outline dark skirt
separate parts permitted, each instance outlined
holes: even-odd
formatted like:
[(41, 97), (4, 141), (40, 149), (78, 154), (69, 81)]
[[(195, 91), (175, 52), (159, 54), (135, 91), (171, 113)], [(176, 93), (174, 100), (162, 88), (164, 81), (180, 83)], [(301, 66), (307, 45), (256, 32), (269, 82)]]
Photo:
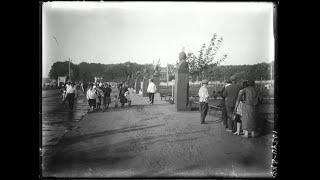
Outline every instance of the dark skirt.
[(127, 102), (127, 98), (126, 100), (125, 96), (120, 96), (120, 103), (123, 104)]
[(242, 126), (243, 130), (250, 131), (256, 131), (256, 107), (254, 106), (244, 104), (243, 109), (243, 114), (241, 120), (242, 118)]
[(88, 103), (89, 101), (89, 104), (90, 108), (91, 106), (95, 107), (96, 103), (96, 99), (89, 99)]
[(104, 97), (103, 102), (103, 104), (110, 104), (111, 102), (111, 98), (109, 97)]

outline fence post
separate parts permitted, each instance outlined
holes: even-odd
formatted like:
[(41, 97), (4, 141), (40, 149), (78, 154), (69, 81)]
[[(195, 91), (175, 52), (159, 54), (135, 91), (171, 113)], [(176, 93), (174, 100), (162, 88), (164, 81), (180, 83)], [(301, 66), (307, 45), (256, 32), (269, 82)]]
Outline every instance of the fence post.
[(172, 100), (174, 104), (174, 84), (172, 84)]

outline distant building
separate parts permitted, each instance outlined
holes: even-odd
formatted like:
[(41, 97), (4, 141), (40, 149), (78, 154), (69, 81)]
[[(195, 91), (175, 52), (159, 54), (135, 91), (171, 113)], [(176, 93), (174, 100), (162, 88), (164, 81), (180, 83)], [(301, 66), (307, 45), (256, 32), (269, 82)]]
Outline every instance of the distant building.
[(58, 84), (60, 87), (60, 84), (66, 84), (67, 76), (59, 76), (58, 79)]
[(94, 83), (101, 82), (102, 82), (103, 78), (99, 77), (94, 77)]
[(169, 71), (167, 74), (167, 67), (160, 67), (159, 70), (160, 68), (159, 72), (160, 76), (159, 74), (159, 80), (163, 82), (163, 81), (167, 81), (167, 76), (171, 77), (169, 76), (174, 75), (174, 74)]
[(159, 71), (160, 76), (159, 74), (159, 80), (162, 81), (167, 81), (167, 68), (160, 67), (160, 73)]

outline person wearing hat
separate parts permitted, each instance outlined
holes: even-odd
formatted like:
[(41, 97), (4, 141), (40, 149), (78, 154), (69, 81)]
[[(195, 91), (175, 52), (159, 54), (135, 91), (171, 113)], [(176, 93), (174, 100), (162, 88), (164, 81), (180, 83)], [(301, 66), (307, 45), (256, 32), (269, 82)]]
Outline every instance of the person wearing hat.
[(257, 106), (259, 98), (259, 94), (255, 88), (254, 89), (255, 81), (253, 80), (248, 80), (247, 87), (242, 90), (239, 94), (239, 96), (237, 100), (238, 103), (240, 99), (240, 98), (245, 97), (245, 101), (243, 105), (242, 118), (242, 128), (244, 132), (244, 136), (242, 137), (248, 138), (249, 136), (249, 132), (251, 132), (251, 137), (253, 137), (257, 136), (256, 131), (256, 127), (257, 121), (256, 123), (257, 117), (256, 119)]
[(231, 85), (227, 86), (224, 91), (223, 94), (224, 99), (225, 97), (225, 104), (227, 115), (227, 125), (228, 123), (227, 131), (230, 132), (236, 132), (236, 127), (234, 124), (233, 119), (236, 102), (239, 92), (240, 91), (242, 87), (241, 85), (237, 83), (237, 77), (234, 75), (230, 77), (231, 83)]
[(201, 124), (205, 124), (205, 120), (208, 110), (208, 101), (209, 95), (207, 87), (208, 83), (208, 80), (204, 79), (203, 81), (202, 79), (202, 85), (200, 89), (199, 90), (199, 94), (200, 110), (200, 120)]
[(222, 108), (222, 117), (223, 123), (226, 128), (228, 128), (228, 121), (226, 108), (225, 103), (225, 97), (222, 96), (223, 92), (224, 92), (226, 87), (230, 85), (231, 85), (231, 81), (229, 80), (228, 80), (225, 85), (221, 91), (222, 100), (221, 104)]

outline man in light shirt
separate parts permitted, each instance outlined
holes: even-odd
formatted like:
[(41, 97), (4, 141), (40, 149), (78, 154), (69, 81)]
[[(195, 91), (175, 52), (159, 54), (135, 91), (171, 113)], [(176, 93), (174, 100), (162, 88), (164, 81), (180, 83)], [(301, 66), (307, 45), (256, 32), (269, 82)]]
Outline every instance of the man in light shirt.
[(150, 82), (147, 88), (147, 93), (149, 94), (149, 98), (150, 104), (153, 104), (154, 102), (154, 95), (156, 92), (156, 86), (153, 82), (153, 79), (150, 79)]
[(88, 112), (92, 112), (94, 107), (95, 107), (96, 103), (97, 94), (96, 93), (95, 89), (93, 89), (93, 84), (90, 84), (89, 88), (87, 92), (86, 97), (88, 99), (88, 103), (90, 108), (90, 111)]
[(208, 102), (209, 94), (207, 88), (208, 82), (209, 81), (205, 79), (203, 80), (202, 81), (202, 85), (200, 89), (199, 90), (199, 95), (200, 109), (201, 117), (200, 121), (201, 119), (201, 124), (205, 124), (205, 120), (208, 110)]
[(78, 94), (76, 86), (74, 82), (71, 84), (72, 83), (68, 84), (66, 92), (67, 94), (67, 98), (70, 110), (73, 110), (74, 101), (77, 97)]

